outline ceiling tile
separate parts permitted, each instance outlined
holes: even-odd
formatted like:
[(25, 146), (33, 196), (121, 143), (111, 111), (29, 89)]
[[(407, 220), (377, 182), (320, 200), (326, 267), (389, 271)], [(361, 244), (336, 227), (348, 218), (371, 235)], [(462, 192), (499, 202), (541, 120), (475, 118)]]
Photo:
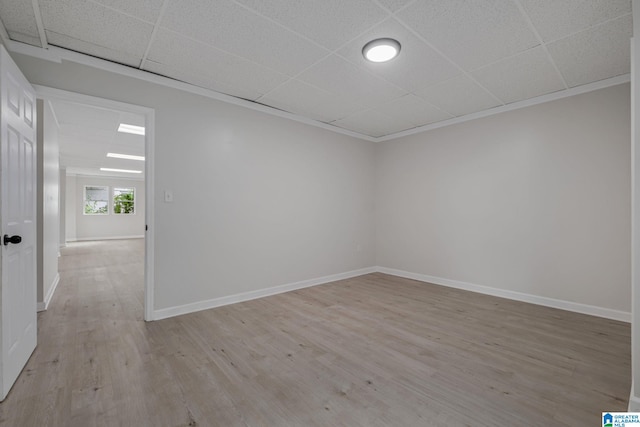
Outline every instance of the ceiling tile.
[(292, 76), (297, 74), (328, 54), (328, 51), (273, 22), (260, 16), (229, 0), (217, 0), (213, 8), (210, 0), (198, 0), (188, 1), (170, 0), (162, 21), (161, 26), (174, 31), (280, 72)]
[[(632, 32), (631, 0), (325, 0), (38, 0), (49, 44), (139, 68), (161, 11), (163, 17), (142, 69), (239, 98), (252, 100), (299, 115), (374, 136), (388, 135), (402, 130), (484, 110), (563, 89), (562, 77), (572, 87), (629, 72), (629, 38)], [(0, 16), (12, 40), (38, 45), (40, 41), (31, 0), (0, 0)], [(361, 53), (364, 43), (379, 37), (393, 37), (402, 43), (401, 56), (384, 65), (366, 62)], [(531, 23), (546, 43), (546, 49), (540, 46)]]
[(164, 0), (92, 0), (103, 5), (117, 10), (134, 16), (142, 20), (156, 24), (155, 23), (159, 16), (162, 5)]
[[(99, 160), (106, 158), (106, 148), (110, 143), (114, 136), (115, 131), (109, 131), (99, 130), (95, 133), (90, 134), (88, 130), (72, 131), (68, 132), (61, 129), (59, 133), (61, 149), (63, 155), (70, 156), (93, 157)], [(99, 157), (95, 154), (99, 149)]]
[(549, 42), (586, 29), (601, 22), (631, 13), (631, 0), (626, 0), (520, 0), (520, 1), (543, 40)]
[(11, 39), (23, 42), (41, 47), (40, 39), (35, 17), (34, 9), (31, 2), (23, 1), (4, 1), (0, 3), (0, 17)]
[(632, 19), (630, 14), (565, 38), (547, 45), (549, 52), (565, 78), (569, 86), (573, 87), (630, 72), (630, 38), (632, 34)]
[(15, 32), (8, 31), (9, 38), (14, 41), (20, 42), (32, 45), (38, 47), (43, 47), (39, 36), (37, 37)]
[(332, 125), (374, 137), (379, 137), (388, 135), (415, 127), (411, 125), (404, 123), (399, 124), (396, 120), (386, 115), (375, 110), (367, 110), (369, 111), (359, 112), (337, 121), (333, 122)]
[(519, 10), (512, 0), (471, 1), (459, 0), (450, 0), (446, 1), (417, 1), (398, 13), (398, 17), (443, 53), (465, 69), (470, 70), (493, 62), (537, 45), (538, 41)]
[(376, 111), (384, 114), (394, 119), (400, 124), (404, 125), (408, 128), (416, 126), (420, 126), (452, 118), (453, 116), (433, 106), (423, 99), (411, 94), (409, 94), (376, 108)]
[(331, 55), (299, 76), (299, 79), (320, 88), (372, 108), (383, 102), (397, 98), (406, 92), (383, 79), (381, 79), (335, 55)]
[(255, 99), (268, 92), (287, 80), (286, 76), (277, 72), (220, 50), (169, 31), (159, 30), (149, 53), (144, 69), (194, 84), (198, 86), (205, 87), (242, 98)]
[[(441, 81), (447, 80), (461, 73), (459, 69), (409, 31), (395, 19), (388, 19), (374, 28), (359, 37), (338, 51), (339, 55), (356, 64), (410, 92), (421, 90)], [(386, 63), (373, 63), (366, 60), (362, 54), (363, 47), (367, 42), (380, 38), (393, 38), (401, 43), (401, 52), (395, 59)]]
[(69, 171), (77, 167), (84, 168), (83, 174), (95, 174), (97, 167), (115, 167), (125, 169), (138, 169), (143, 166), (143, 162), (106, 158), (107, 152), (112, 152), (139, 155), (144, 155), (145, 140), (143, 136), (122, 133), (117, 131), (119, 123), (124, 123), (144, 125), (144, 117), (137, 114), (121, 112), (109, 109), (71, 102), (61, 101), (52, 101), (51, 104), (59, 125), (60, 159), (61, 166), (67, 167)]
[(320, 102), (321, 99), (332, 96), (329, 92), (315, 87), (306, 83), (293, 79), (291, 79), (276, 88), (258, 100), (258, 102), (288, 111), (298, 111), (305, 110)]
[[(361, 114), (366, 115), (373, 112), (381, 114), (385, 119), (391, 121), (397, 129), (395, 132), (402, 130), (409, 129), (417, 126), (417, 124), (415, 123), (406, 116), (402, 114), (398, 111), (393, 109), (391, 105), (393, 103), (400, 106), (406, 105), (406, 101), (393, 101), (392, 103), (388, 103), (367, 112), (361, 112)], [(387, 128), (390, 126), (390, 121), (389, 123), (383, 120), (380, 124)], [(411, 95), (406, 95), (398, 99), (401, 100)]]
[[(139, 126), (145, 126), (145, 117), (141, 115), (133, 113), (124, 112), (120, 112), (120, 123), (124, 123)], [(118, 135), (120, 136), (124, 136), (136, 138), (144, 140), (142, 136), (134, 134), (119, 132)]]
[(63, 149), (63, 153), (67, 155), (76, 155), (83, 151), (96, 157), (100, 160), (105, 160), (106, 152), (115, 152), (125, 154), (144, 154), (145, 141), (144, 136), (127, 134), (119, 132), (113, 129), (108, 130), (94, 129), (87, 127), (71, 128), (73, 127), (61, 127), (60, 132), (60, 141)]
[[(122, 154), (144, 155), (145, 147), (145, 137), (141, 135), (134, 135), (120, 132), (116, 132), (115, 138), (111, 141), (110, 147), (114, 149), (127, 149)], [(124, 121), (123, 119), (122, 123), (129, 123), (134, 124), (129, 121)], [(144, 119), (142, 124), (144, 126)]]
[[(125, 178), (133, 182), (138, 181), (142, 183), (144, 180), (144, 176), (137, 177), (144, 174), (138, 174), (136, 177), (131, 174), (112, 172), (105, 172), (98, 169), (89, 167), (66, 167), (66, 175), (91, 176), (117, 178)], [(65, 159), (61, 158), (61, 163)]]
[(134, 67), (139, 67), (142, 59), (142, 55), (133, 55), (128, 53), (107, 48), (80, 40), (64, 35), (46, 31), (47, 42), (51, 45), (62, 47), (75, 51), (85, 53), (100, 58)]
[(509, 103), (534, 97), (564, 89), (565, 87), (560, 76), (552, 64), (544, 48), (539, 46), (477, 70), (471, 73), (476, 80), (504, 102)]
[(80, 2), (72, 0), (41, 0), (40, 5), (44, 26), (46, 30), (80, 40), (112, 50), (142, 57), (149, 42), (153, 28), (151, 24), (145, 23), (139, 20), (112, 10), (93, 2), (85, 1)]
[(263, 91), (253, 89), (245, 85), (241, 87), (235, 86), (207, 76), (202, 75), (200, 70), (195, 71), (184, 66), (178, 65), (167, 65), (149, 60), (145, 62), (143, 70), (147, 71), (198, 87), (243, 99), (251, 100), (255, 100), (259, 98), (263, 95)]
[(493, 97), (485, 90), (467, 76), (461, 75), (417, 93), (417, 95), (443, 110), (456, 116), (461, 116), (497, 106), (502, 104)]
[(344, 117), (357, 111), (364, 109), (362, 106), (341, 98), (336, 95), (303, 82), (293, 79), (286, 82), (258, 100), (261, 103), (290, 112), (315, 119), (324, 122), (330, 122)]
[(316, 105), (309, 110), (308, 115), (311, 118), (323, 122), (328, 123), (345, 117), (356, 112), (366, 109), (361, 105), (338, 95), (332, 94), (331, 98), (326, 98), (322, 100)]
[(395, 12), (412, 2), (414, 0), (379, 0), (377, 1), (392, 12)]
[[(80, 142), (64, 143), (60, 145), (60, 156), (61, 164), (66, 167), (73, 166), (80, 166), (98, 168), (102, 166), (106, 159), (106, 153), (103, 153), (104, 150), (100, 149), (100, 156), (95, 150), (99, 147)], [(63, 140), (65, 135), (61, 135)]]
[(109, 130), (116, 133), (119, 123), (120, 113), (115, 111), (71, 102), (61, 101), (56, 101), (52, 103), (58, 123), (62, 126), (70, 125), (76, 127), (92, 128), (96, 129)]
[(370, 0), (319, 0), (238, 0), (237, 1), (322, 45), (327, 48), (333, 50), (388, 16), (385, 11)]

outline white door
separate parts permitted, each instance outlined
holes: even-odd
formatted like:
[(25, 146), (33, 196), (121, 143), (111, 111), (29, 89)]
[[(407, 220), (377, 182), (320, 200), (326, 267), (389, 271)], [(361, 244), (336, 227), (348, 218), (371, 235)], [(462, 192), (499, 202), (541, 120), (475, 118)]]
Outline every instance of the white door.
[(0, 400), (4, 400), (36, 346), (37, 337), (36, 316), (36, 119), (35, 93), (31, 86), (10, 57), (4, 47), (0, 46), (0, 200), (1, 250), (0, 331), (1, 335), (0, 372)]

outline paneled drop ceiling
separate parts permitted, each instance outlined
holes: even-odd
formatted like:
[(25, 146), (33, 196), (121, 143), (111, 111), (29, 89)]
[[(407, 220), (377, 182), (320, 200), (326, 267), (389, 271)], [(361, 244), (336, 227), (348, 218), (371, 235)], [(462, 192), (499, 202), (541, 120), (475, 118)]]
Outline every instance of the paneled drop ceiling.
[[(11, 40), (40, 47), (57, 46), (130, 66), (275, 108), (372, 137), (379, 137), (622, 75), (630, 72), (629, 40), (632, 35), (631, 0), (165, 0), (52, 0), (20, 1), (0, 0), (0, 18)], [(377, 64), (365, 62), (360, 51), (365, 43), (379, 37), (395, 37), (402, 45), (401, 55), (389, 63)]]
[(51, 101), (51, 105), (59, 132), (60, 165), (66, 169), (67, 174), (120, 177), (139, 179), (144, 179), (144, 173), (134, 174), (99, 170), (104, 168), (145, 171), (144, 161), (113, 158), (108, 158), (106, 153), (115, 153), (141, 156), (145, 156), (145, 136), (127, 133), (117, 132), (121, 123), (145, 127), (145, 120), (143, 116), (71, 102), (61, 101)]

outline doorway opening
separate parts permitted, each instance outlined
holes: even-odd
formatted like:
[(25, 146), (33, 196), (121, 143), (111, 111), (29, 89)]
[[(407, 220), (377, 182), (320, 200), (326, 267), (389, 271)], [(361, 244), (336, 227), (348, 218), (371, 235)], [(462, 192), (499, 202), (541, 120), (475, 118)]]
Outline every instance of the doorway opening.
[(43, 101), (59, 130), (60, 164), (59, 199), (60, 233), (60, 245), (64, 246), (68, 242), (81, 242), (86, 246), (90, 241), (132, 239), (144, 238), (144, 279), (143, 316), (146, 321), (154, 320), (153, 258), (153, 160), (154, 138), (154, 109), (41, 86), (34, 86), (38, 99)]

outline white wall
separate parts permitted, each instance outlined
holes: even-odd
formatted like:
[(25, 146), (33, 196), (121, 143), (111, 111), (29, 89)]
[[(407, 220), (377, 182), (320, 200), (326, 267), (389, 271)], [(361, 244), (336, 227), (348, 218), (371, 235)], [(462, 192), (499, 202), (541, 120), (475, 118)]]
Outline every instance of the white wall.
[(637, 36), (632, 38), (631, 47), (631, 129), (632, 199), (632, 290), (631, 296), (632, 312), (632, 387), (629, 402), (629, 411), (636, 412), (640, 411), (640, 271), (640, 36), (640, 3), (636, 0), (632, 4), (634, 32)]
[[(120, 238), (135, 238), (144, 237), (145, 217), (145, 186), (144, 181), (99, 177), (75, 176), (75, 184), (67, 192), (69, 201), (66, 207), (74, 211), (75, 225), (75, 237), (68, 236), (67, 241), (82, 240), (94, 240)], [(113, 208), (110, 203), (108, 215), (85, 215), (83, 211), (84, 186), (108, 186), (111, 195), (114, 187), (121, 188), (135, 188), (135, 213), (131, 215), (117, 215), (112, 213)], [(70, 191), (75, 193), (69, 197)]]
[(48, 303), (51, 293), (59, 278), (58, 273), (58, 260), (60, 223), (59, 214), (59, 156), (58, 127), (49, 103), (38, 100), (38, 186), (37, 191), (38, 207), (38, 281), (37, 298), (41, 308)]
[(76, 222), (76, 200), (77, 180), (75, 175), (68, 175), (64, 177), (65, 183), (65, 219), (64, 217), (65, 225), (65, 231), (66, 233), (65, 242), (77, 241)]
[(630, 312), (630, 113), (629, 84), (618, 86), (414, 135), (379, 145), (377, 152), (377, 265), (385, 267), (450, 280), (626, 312)]
[[(58, 64), (14, 54), (14, 58), (29, 80), (33, 83), (155, 108), (156, 117), (155, 164), (155, 230), (149, 230), (155, 234), (155, 309), (162, 309), (374, 266), (374, 147), (372, 143), (161, 86), (67, 62)], [(163, 190), (173, 190), (174, 203), (163, 203)]]
[(59, 244), (61, 248), (66, 246), (66, 168), (61, 167), (59, 171), (59, 214), (60, 218), (59, 231), (59, 235), (60, 239)]

